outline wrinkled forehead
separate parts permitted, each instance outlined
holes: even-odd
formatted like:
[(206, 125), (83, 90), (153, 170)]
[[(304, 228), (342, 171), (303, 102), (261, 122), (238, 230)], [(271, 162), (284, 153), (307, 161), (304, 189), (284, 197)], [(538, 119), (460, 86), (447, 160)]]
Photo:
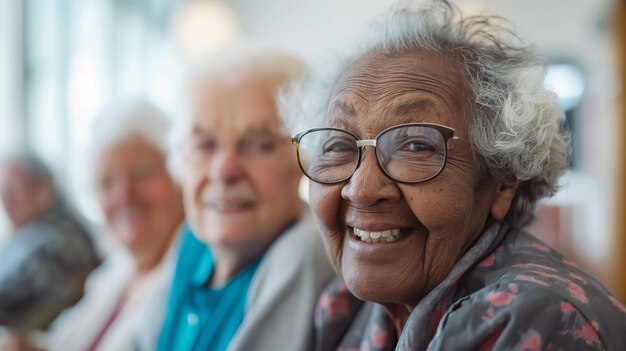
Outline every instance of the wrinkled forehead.
[(96, 177), (100, 177), (117, 172), (147, 165), (164, 165), (166, 157), (165, 153), (159, 148), (143, 138), (138, 136), (133, 136), (115, 142), (100, 150), (94, 156), (93, 172)]
[[(452, 115), (463, 120), (463, 124), (467, 123), (468, 110), (472, 96), (460, 60), (450, 55), (420, 50), (416, 50), (395, 54), (387, 54), (374, 51), (366, 54), (357, 60), (340, 75), (333, 88), (327, 113), (331, 119), (343, 116), (359, 115), (365, 111), (373, 111), (380, 115), (402, 115), (413, 109), (432, 110), (434, 114), (443, 114)], [(440, 120), (425, 121), (425, 122), (444, 123), (452, 123), (452, 121)], [(420, 120), (404, 120), (401, 122), (420, 122)]]
[(252, 131), (279, 131), (281, 127), (277, 112), (276, 99), (277, 92), (282, 82), (278, 79), (260, 76), (252, 76), (247, 78), (237, 79), (209, 79), (196, 86), (188, 112), (189, 126), (192, 130), (196, 128), (221, 134), (225, 136)]

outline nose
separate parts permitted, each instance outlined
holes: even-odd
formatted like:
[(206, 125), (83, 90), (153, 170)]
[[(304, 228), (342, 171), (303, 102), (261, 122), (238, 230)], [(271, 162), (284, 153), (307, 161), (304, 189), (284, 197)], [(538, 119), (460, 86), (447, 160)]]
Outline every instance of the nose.
[(380, 203), (398, 201), (402, 196), (400, 190), (395, 182), (387, 177), (379, 167), (377, 162), (374, 148), (365, 148), (363, 151), (363, 158), (361, 163), (352, 176), (343, 187), (341, 191), (342, 198), (349, 201), (353, 204), (362, 207), (367, 207), (376, 205)]
[(116, 203), (128, 203), (133, 196), (133, 187), (131, 181), (125, 176), (117, 176), (112, 182), (109, 186), (109, 188), (105, 190), (109, 199)]
[(243, 163), (241, 161), (238, 153), (236, 149), (231, 147), (232, 148), (224, 148), (216, 153), (209, 165), (207, 171), (209, 179), (216, 181), (220, 181), (229, 184), (238, 182), (243, 177), (244, 173)]

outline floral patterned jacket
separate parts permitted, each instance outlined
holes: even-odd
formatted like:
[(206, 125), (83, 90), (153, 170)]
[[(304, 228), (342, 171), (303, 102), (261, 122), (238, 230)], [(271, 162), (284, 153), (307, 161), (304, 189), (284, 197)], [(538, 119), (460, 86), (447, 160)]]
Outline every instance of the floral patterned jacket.
[(320, 299), (316, 313), (317, 350), (551, 350), (626, 350), (626, 307), (595, 279), (583, 272), (560, 254), (525, 232), (510, 228), (505, 222), (492, 223), (475, 244), (455, 265), (447, 277), (414, 308), (399, 338), (392, 323), (381, 305), (356, 299), (338, 279), (330, 285)]

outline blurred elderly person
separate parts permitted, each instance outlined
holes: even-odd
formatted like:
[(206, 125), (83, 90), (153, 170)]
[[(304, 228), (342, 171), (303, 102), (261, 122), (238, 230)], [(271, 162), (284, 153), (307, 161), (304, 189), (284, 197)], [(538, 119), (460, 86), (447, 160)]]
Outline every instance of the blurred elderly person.
[(83, 294), (83, 285), (88, 274), (98, 265), (99, 261), (92, 240), (85, 227), (78, 218), (66, 205), (55, 185), (51, 171), (38, 157), (26, 152), (18, 152), (7, 155), (0, 162), (0, 199), (14, 230), (9, 240), (0, 250), (0, 325), (11, 330), (16, 342), (27, 331), (45, 329), (54, 318), (64, 309), (76, 303)]
[[(380, 37), (346, 63), (330, 84), (310, 89), (302, 98), (292, 94), (292, 99), (305, 99), (300, 118), (292, 111), (292, 124), (306, 129), (293, 136), (302, 170), (310, 180), (310, 202), (317, 222), (323, 233), (331, 262), (345, 283), (334, 283), (321, 298), (316, 321), (321, 350), (489, 350), (626, 350), (626, 307), (603, 286), (558, 253), (522, 230), (532, 219), (536, 201), (555, 192), (558, 178), (565, 171), (568, 146), (567, 136), (562, 127), (563, 113), (559, 110), (553, 93), (544, 90), (542, 64), (496, 17), (463, 17), (448, 1), (440, 0), (414, 7), (408, 5), (394, 9)], [(350, 298), (349, 293), (367, 302), (363, 304)], [(286, 104), (287, 110), (298, 104)]]
[(134, 100), (109, 108), (95, 124), (93, 155), (93, 178), (98, 200), (107, 226), (119, 245), (91, 276), (87, 282), (85, 297), (72, 309), (61, 315), (52, 327), (49, 348), (53, 350), (155, 350), (174, 267), (176, 250), (174, 245), (184, 217), (181, 191), (169, 175), (166, 165), (168, 122), (163, 113), (149, 102), (142, 100)]
[(308, 350), (313, 344), (313, 314), (317, 297), (334, 275), (325, 255), (322, 240), (305, 205), (300, 200), (298, 190), (301, 173), (287, 137), (279, 121), (275, 97), (278, 89), (290, 79), (301, 76), (304, 72), (303, 63), (286, 53), (239, 47), (222, 52), (196, 73), (191, 81), (174, 143), (172, 166), (180, 178), (184, 200), (186, 217), (195, 237), (189, 233), (182, 243), (166, 320), (158, 350)]

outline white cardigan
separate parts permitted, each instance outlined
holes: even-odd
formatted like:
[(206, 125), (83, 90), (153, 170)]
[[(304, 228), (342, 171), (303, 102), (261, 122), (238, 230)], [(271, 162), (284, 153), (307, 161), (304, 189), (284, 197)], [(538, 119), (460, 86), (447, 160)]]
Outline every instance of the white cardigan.
[(307, 206), (303, 217), (276, 240), (265, 254), (255, 274), (250, 286), (244, 319), (228, 348), (229, 351), (237, 351), (314, 350), (314, 312), (317, 300), (322, 291), (335, 276), (329, 263), (321, 237), (313, 221)]
[[(47, 337), (47, 348), (52, 351), (84, 351), (90, 346), (110, 318), (117, 305), (132, 279), (136, 268), (132, 256), (121, 248), (105, 260), (102, 264), (87, 280), (84, 297), (72, 308), (61, 314), (53, 324)], [(105, 333), (97, 346), (97, 350), (108, 351), (145, 350), (155, 350), (164, 314), (164, 310), (170, 286), (179, 245), (176, 239), (160, 263), (140, 281), (133, 282), (135, 285), (129, 295), (125, 304)]]

